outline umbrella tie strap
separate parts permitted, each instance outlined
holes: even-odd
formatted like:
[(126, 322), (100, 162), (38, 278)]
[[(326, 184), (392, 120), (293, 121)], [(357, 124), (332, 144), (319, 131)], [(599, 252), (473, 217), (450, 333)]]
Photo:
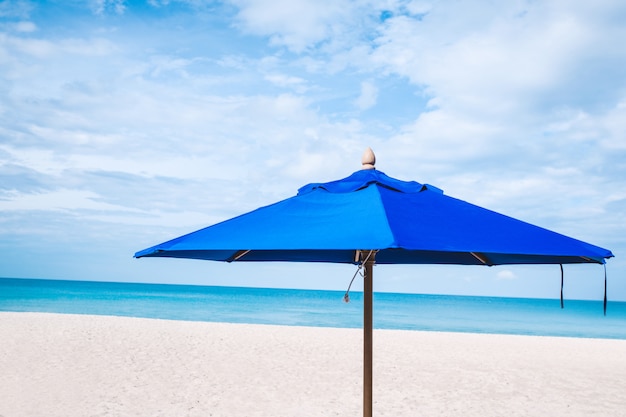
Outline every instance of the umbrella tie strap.
[(345, 294), (344, 295), (343, 299), (345, 303), (349, 303), (350, 301), (349, 292), (354, 280), (359, 273), (362, 277), (364, 277), (363, 273), (361, 271), (363, 267), (363, 266), (369, 259), (374, 252), (373, 250), (370, 250), (365, 260), (360, 262), (358, 265), (357, 269), (351, 280), (347, 290)]
[(561, 278), (561, 286), (560, 299), (560, 303), (562, 310), (564, 307), (563, 293), (564, 279), (564, 275), (563, 266), (564, 265), (560, 264)]
[(606, 264), (604, 264), (604, 314), (606, 317)]

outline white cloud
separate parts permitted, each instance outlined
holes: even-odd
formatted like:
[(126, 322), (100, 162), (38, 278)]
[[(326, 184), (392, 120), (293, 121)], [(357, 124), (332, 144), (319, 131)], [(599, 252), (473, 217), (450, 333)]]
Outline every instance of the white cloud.
[[(577, 104), (592, 94), (584, 83), (603, 83), (604, 70), (626, 59), (619, 45), (624, 33), (624, 28), (615, 21), (608, 23), (606, 15), (609, 11), (592, 13), (580, 3), (564, 8), (552, 3), (507, 3), (495, 8), (483, 6), (480, 1), (461, 7), (440, 3), (424, 19), (414, 19), (407, 16), (398, 16), (387, 20), (381, 34), (376, 40), (378, 45), (372, 56), (372, 61), (386, 71), (391, 71), (407, 77), (415, 84), (421, 86), (449, 111), (457, 110), (467, 116), (525, 122), (527, 117), (539, 117), (554, 108)], [(470, 27), (476, 9), (480, 14)], [(615, 3), (606, 9), (622, 7)], [(587, 100), (588, 105), (596, 104)]]
[(35, 32), (37, 30), (37, 26), (32, 22), (28, 21), (23, 21), (19, 22), (14, 25), (15, 31), (25, 33)]
[(25, 19), (29, 17), (32, 10), (33, 10), (34, 6), (30, 1), (26, 0), (6, 0), (0, 3), (0, 17), (9, 18), (16, 18)]
[(360, 96), (356, 99), (355, 103), (357, 107), (361, 110), (365, 110), (370, 108), (376, 105), (378, 94), (378, 89), (374, 83), (367, 81), (363, 81), (361, 84), (361, 91)]
[(509, 270), (501, 270), (496, 274), (496, 278), (499, 280), (513, 280), (517, 279), (517, 277), (513, 271)]
[(102, 15), (108, 12), (112, 12), (116, 14), (123, 14), (126, 9), (126, 0), (91, 0), (93, 12), (98, 15)]
[(25, 38), (0, 34), (0, 47), (8, 48), (11, 53), (16, 55), (21, 54), (29, 55), (33, 57), (41, 59), (54, 58), (64, 54), (71, 55), (94, 56), (104, 56), (113, 52), (115, 48), (111, 42), (103, 38), (83, 39), (64, 39), (60, 41), (51, 41), (43, 39), (31, 38)]
[(259, 35), (270, 36), (271, 42), (277, 45), (284, 45), (298, 52), (302, 51), (311, 46), (328, 38), (332, 33), (334, 23), (341, 20), (350, 9), (348, 2), (334, 2), (321, 4), (313, 0), (283, 0), (277, 1), (255, 0), (236, 0), (232, 2), (239, 8), (238, 21), (243, 30)]
[(118, 206), (98, 201), (101, 197), (90, 191), (61, 189), (56, 191), (43, 193), (27, 194), (11, 193), (14, 195), (6, 195), (0, 202), (0, 210), (6, 211), (23, 210), (95, 210), (99, 211), (120, 210), (128, 210), (124, 207)]
[(608, 110), (600, 119), (602, 130), (599, 136), (600, 142), (603, 147), (608, 150), (621, 151), (626, 151), (626, 135), (623, 134), (626, 130), (626, 97), (615, 106), (615, 107)]
[(280, 87), (287, 88), (291, 88), (295, 91), (300, 94), (307, 92), (307, 81), (299, 77), (291, 76), (283, 74), (269, 74), (265, 76), (266, 80), (275, 85)]
[(433, 8), (433, 4), (430, 2), (426, 2), (418, 0), (412, 0), (406, 5), (407, 9), (411, 14), (416, 15), (423, 15), (429, 13)]

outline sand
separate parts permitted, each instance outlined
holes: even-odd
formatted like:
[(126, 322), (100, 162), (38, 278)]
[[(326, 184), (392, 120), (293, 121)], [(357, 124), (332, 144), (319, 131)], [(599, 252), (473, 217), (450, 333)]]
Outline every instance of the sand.
[[(362, 332), (357, 329), (312, 328), (172, 321), (114, 317), (31, 313), (0, 313), (0, 417), (143, 416), (359, 416), (362, 409)], [(615, 340), (374, 330), (374, 416), (626, 416), (626, 340)]]

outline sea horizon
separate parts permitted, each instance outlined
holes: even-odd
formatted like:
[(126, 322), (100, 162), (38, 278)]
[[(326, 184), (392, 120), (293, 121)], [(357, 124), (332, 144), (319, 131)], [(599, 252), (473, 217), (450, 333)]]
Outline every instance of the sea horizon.
[[(66, 313), (138, 317), (177, 320), (321, 327), (358, 328), (362, 327), (362, 291), (350, 291), (350, 304), (343, 301), (345, 291), (283, 288), (212, 286), (196, 284), (151, 283), (60, 279), (0, 277), (0, 311)], [(386, 329), (553, 336), (593, 338), (626, 339), (626, 301), (608, 301), (607, 316), (603, 315), (602, 300), (565, 300), (565, 308), (561, 310), (559, 299), (485, 296), (374, 292), (374, 329)]]
[[(291, 287), (255, 286), (248, 285), (244, 286), (212, 284), (203, 284), (186, 282), (182, 283), (166, 282), (126, 281), (86, 279), (58, 278), (24, 277), (0, 277), (0, 280), (18, 280), (41, 281), (77, 282), (88, 283), (124, 284), (139, 285), (178, 286), (201, 287), (236, 288), (240, 288), (264, 290), (282, 290), (305, 291), (315, 291), (334, 292), (344, 294), (345, 290), (335, 289), (319, 289), (313, 288)], [(560, 302), (560, 299), (556, 297), (524, 297), (493, 295), (463, 294), (429, 293), (374, 290), (374, 293), (381, 294), (398, 294), (407, 295), (457, 297), (490, 298), (540, 300), (550, 300)], [(564, 302), (571, 301), (585, 301), (602, 303), (602, 299), (592, 298), (566, 298)], [(608, 300), (609, 304), (614, 303), (626, 303), (626, 300)], [(361, 289), (350, 289), (349, 294), (358, 293), (362, 293)]]

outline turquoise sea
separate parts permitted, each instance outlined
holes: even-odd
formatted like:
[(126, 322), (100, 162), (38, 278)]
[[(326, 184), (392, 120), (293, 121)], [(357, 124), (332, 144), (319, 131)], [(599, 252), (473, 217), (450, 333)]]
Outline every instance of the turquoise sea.
[[(343, 302), (343, 292), (331, 291), (149, 284), (0, 278), (0, 311), (27, 312), (43, 312), (123, 316), (180, 320), (327, 327), (358, 328), (362, 327), (362, 293), (350, 292), (351, 303)], [(565, 309), (560, 309), (560, 300), (386, 293), (374, 293), (374, 327), (380, 329), (395, 329), (531, 335), (626, 339), (626, 302), (609, 302), (606, 316), (603, 315), (602, 301), (565, 300)]]

